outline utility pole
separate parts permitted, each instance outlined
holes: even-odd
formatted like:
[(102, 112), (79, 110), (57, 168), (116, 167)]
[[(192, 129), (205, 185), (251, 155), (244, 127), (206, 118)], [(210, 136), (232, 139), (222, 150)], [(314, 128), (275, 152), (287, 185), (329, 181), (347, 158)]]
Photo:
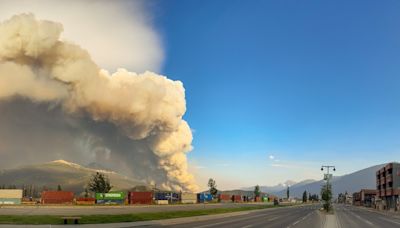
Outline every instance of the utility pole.
[(330, 173), (330, 169), (333, 168), (333, 171), (336, 171), (335, 166), (326, 165), (322, 165), (321, 167), (321, 171), (323, 171), (325, 167), (327, 170), (326, 177), (327, 183), (329, 186)]
[[(332, 194), (330, 183), (329, 184), (332, 174), (330, 174), (330, 170), (332, 167), (333, 171), (337, 171), (336, 170), (335, 166), (327, 165), (322, 165), (321, 167), (321, 171), (324, 171), (324, 167), (327, 171), (325, 175), (324, 176), (324, 180), (325, 178), (327, 182), (326, 183), (326, 190), (330, 192)], [(331, 198), (333, 197), (330, 197), (328, 203), (330, 208), (331, 202)], [(327, 210), (329, 210), (328, 208)]]

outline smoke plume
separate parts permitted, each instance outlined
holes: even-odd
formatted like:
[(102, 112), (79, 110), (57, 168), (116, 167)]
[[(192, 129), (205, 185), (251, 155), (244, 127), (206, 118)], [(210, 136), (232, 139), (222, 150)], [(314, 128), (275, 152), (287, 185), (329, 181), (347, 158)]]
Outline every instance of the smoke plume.
[(67, 159), (87, 163), (91, 161), (98, 162), (137, 178), (175, 190), (196, 191), (196, 186), (192, 176), (188, 171), (186, 153), (191, 150), (192, 134), (187, 122), (182, 119), (186, 110), (185, 93), (182, 83), (151, 72), (139, 74), (120, 69), (112, 74), (98, 67), (92, 60), (88, 52), (77, 45), (59, 39), (64, 27), (60, 24), (50, 21), (38, 20), (31, 14), (20, 14), (0, 24), (0, 142), (1, 166), (11, 162), (19, 163), (36, 162), (45, 159)]

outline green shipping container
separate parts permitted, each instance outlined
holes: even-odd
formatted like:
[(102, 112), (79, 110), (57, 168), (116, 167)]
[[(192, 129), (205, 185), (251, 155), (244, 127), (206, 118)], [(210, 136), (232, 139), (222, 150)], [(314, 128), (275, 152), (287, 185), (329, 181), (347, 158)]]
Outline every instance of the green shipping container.
[(110, 192), (106, 193), (96, 193), (95, 197), (97, 201), (98, 200), (124, 200), (125, 198), (125, 192)]
[(19, 198), (0, 198), (0, 205), (5, 204), (10, 205), (21, 204), (21, 199)]

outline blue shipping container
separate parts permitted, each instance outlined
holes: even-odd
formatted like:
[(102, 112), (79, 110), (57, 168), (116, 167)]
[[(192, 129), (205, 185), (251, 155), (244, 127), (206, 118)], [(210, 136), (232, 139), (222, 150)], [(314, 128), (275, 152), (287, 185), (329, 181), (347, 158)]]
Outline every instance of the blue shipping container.
[(124, 204), (124, 200), (108, 199), (100, 200), (99, 198), (97, 201), (96, 199), (96, 204), (102, 204), (111, 205), (120, 204)]
[(202, 193), (198, 193), (200, 194), (197, 194), (197, 198), (198, 202), (202, 203), (203, 202), (208, 202), (213, 200), (213, 198), (211, 194)]
[(178, 201), (179, 199), (179, 195), (178, 193), (166, 192), (156, 192), (154, 196), (155, 200), (161, 200)]

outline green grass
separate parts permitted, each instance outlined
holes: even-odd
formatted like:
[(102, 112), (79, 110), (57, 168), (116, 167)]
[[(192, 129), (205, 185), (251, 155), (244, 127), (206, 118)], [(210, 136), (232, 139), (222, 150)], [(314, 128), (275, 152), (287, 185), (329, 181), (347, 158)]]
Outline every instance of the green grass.
[[(231, 208), (225, 208), (205, 209), (199, 210), (179, 211), (161, 212), (141, 213), (129, 214), (107, 215), (88, 215), (78, 216), (82, 219), (78, 222), (81, 224), (114, 223), (123, 222), (129, 222), (144, 221), (166, 219), (185, 217), (198, 216), (205, 215), (218, 214), (232, 212), (244, 211), (262, 209), (274, 207), (279, 207), (281, 206), (263, 205), (256, 206), (239, 207)], [(62, 216), (48, 215), (0, 215), (0, 224), (63, 224)]]

